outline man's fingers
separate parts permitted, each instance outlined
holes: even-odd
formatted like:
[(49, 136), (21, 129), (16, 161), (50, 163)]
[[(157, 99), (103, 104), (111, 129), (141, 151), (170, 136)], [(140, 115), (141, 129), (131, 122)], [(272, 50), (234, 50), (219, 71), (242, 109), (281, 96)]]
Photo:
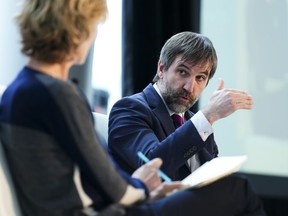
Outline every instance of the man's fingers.
[(249, 110), (253, 108), (253, 101), (251, 100), (242, 100), (240, 101), (235, 101), (236, 110), (237, 109), (249, 109)]

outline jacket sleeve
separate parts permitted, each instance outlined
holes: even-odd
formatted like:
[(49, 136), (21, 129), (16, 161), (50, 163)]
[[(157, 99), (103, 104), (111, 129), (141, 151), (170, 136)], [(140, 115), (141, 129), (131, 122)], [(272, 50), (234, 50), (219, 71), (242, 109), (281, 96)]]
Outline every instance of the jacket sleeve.
[[(126, 170), (132, 172), (144, 163), (136, 156), (137, 151), (141, 151), (150, 159), (157, 157), (162, 158), (163, 162), (161, 169), (168, 174), (169, 177), (173, 176), (177, 169), (185, 164), (187, 160), (195, 154), (202, 151), (206, 145), (212, 146), (216, 146), (214, 139), (208, 138), (204, 143), (192, 122), (188, 121), (174, 132), (168, 133), (163, 129), (165, 125), (162, 124), (145, 101), (132, 98), (127, 98), (123, 98), (114, 105), (110, 113), (109, 120), (109, 139), (108, 143), (109, 149), (117, 162)], [(210, 152), (212, 159), (217, 152)], [(216, 148), (210, 148), (213, 151), (218, 149)]]
[(129, 184), (127, 181), (129, 178), (124, 179), (122, 175), (113, 164), (107, 153), (103, 148), (101, 144), (101, 139), (98, 138), (94, 128), (92, 115), (85, 99), (78, 92), (68, 91), (66, 92), (58, 91), (59, 94), (57, 98), (61, 98), (61, 101), (56, 101), (57, 105), (53, 113), (58, 113), (62, 115), (54, 116), (54, 121), (57, 125), (58, 130), (55, 131), (55, 136), (67, 153), (78, 166), (80, 170), (84, 189), (93, 201), (96, 206), (103, 206), (119, 202), (126, 193)]

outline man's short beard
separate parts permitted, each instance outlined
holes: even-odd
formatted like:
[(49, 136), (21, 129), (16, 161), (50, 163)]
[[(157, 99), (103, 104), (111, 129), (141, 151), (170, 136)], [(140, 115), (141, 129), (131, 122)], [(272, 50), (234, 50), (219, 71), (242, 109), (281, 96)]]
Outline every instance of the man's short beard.
[(172, 101), (167, 103), (167, 102), (168, 97), (167, 99), (165, 99), (166, 102), (169, 109), (174, 112), (177, 113), (183, 113), (190, 109), (197, 101), (198, 99), (195, 100), (191, 102), (187, 103), (175, 102), (177, 101), (172, 102)]
[[(188, 92), (183, 89), (178, 91), (173, 89), (170, 87), (166, 86), (165, 90), (167, 91), (163, 92), (162, 91), (162, 96), (165, 101), (168, 108), (172, 111), (176, 113), (183, 113), (187, 111), (189, 109), (197, 102), (198, 98), (195, 99), (190, 96)], [(185, 97), (190, 101), (187, 103), (180, 101), (179, 100), (180, 97)]]

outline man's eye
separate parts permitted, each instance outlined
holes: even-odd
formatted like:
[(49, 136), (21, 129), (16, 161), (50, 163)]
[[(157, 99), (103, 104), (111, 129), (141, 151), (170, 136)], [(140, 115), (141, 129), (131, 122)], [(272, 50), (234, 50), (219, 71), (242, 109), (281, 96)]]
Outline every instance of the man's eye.
[(185, 70), (181, 70), (178, 72), (182, 75), (187, 75), (187, 72)]
[(204, 81), (208, 78), (205, 76), (197, 76), (197, 80), (200, 81)]

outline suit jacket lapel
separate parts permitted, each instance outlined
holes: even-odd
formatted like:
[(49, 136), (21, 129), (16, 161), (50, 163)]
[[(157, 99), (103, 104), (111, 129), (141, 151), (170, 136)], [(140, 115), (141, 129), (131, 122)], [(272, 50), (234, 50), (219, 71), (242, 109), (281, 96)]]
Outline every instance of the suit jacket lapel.
[[(166, 134), (166, 136), (168, 136), (175, 131), (175, 127), (167, 109), (161, 98), (157, 92), (154, 88), (152, 84), (149, 84), (143, 91), (144, 94), (146, 98), (148, 104), (161, 124), (163, 129)], [(187, 162), (185, 164), (179, 168), (179, 169), (175, 174), (174, 179), (176, 180), (180, 180), (184, 178), (190, 174), (190, 169)], [(194, 114), (190, 111), (188, 111), (184, 114), (186, 120), (191, 118)]]
[(143, 91), (143, 92), (146, 97), (147, 102), (148, 104), (151, 108), (152, 112), (154, 112), (155, 115), (161, 124), (163, 129), (167, 136), (174, 132), (175, 130), (175, 128), (172, 119), (171, 119), (167, 109), (161, 98), (157, 92), (154, 88), (152, 84), (149, 84)]
[(190, 111), (189, 110), (184, 113), (184, 117), (185, 121), (189, 120), (194, 114)]

